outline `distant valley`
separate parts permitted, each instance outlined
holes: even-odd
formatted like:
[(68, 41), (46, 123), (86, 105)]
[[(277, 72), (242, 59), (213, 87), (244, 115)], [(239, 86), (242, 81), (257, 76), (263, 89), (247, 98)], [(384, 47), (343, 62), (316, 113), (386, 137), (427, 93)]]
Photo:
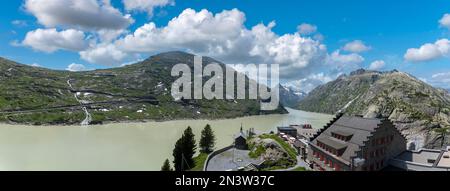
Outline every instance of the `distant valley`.
[(307, 93), (297, 90), (292, 87), (284, 86), (280, 84), (279, 87), (280, 103), (284, 106), (293, 108), (297, 107), (301, 100), (303, 100), (307, 95)]

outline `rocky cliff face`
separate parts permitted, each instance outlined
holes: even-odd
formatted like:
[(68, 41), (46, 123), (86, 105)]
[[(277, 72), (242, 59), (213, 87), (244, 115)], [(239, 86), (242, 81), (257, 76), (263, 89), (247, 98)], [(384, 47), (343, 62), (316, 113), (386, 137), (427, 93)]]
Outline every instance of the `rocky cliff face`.
[(435, 148), (440, 147), (444, 138), (433, 130), (448, 127), (450, 123), (450, 96), (446, 90), (435, 88), (406, 73), (400, 72), (395, 70), (390, 72), (379, 72), (373, 71), (359, 70), (351, 73), (349, 76), (344, 75), (334, 81), (318, 87), (309, 94), (305, 99), (300, 102), (298, 108), (303, 110), (328, 113), (335, 113), (341, 110), (345, 111), (347, 115), (362, 115), (365, 117), (389, 117), (409, 140), (410, 142), (414, 141), (420, 146), (431, 148)]

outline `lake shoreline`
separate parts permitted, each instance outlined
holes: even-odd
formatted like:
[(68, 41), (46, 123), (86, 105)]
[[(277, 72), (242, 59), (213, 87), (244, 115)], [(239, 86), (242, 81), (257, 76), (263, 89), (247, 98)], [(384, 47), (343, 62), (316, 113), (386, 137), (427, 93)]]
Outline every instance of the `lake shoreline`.
[(119, 124), (135, 124), (158, 123), (173, 122), (190, 120), (201, 121), (211, 121), (232, 120), (236, 120), (254, 117), (275, 116), (286, 116), (290, 114), (289, 110), (293, 111), (291, 110), (301, 111), (313, 114), (324, 115), (329, 115), (331, 114), (312, 112), (294, 109), (293, 108), (285, 107), (285, 108), (288, 112), (284, 114), (271, 114), (251, 115), (228, 118), (195, 118), (197, 119), (189, 118), (183, 118), (168, 120), (134, 120), (112, 121), (106, 121), (101, 123), (103, 124), (94, 124), (86, 126), (82, 126), (79, 124), (46, 124), (36, 125), (28, 123), (14, 123), (0, 122), (0, 127), (1, 125), (16, 126), (26, 126), (39, 128), (52, 127), (60, 126), (61, 127), (98, 127)]
[(23, 126), (38, 127), (36, 128), (43, 127), (50, 127), (54, 126), (69, 127), (85, 127), (100, 126), (104, 126), (116, 124), (135, 124), (156, 123), (172, 122), (181, 121), (191, 120), (198, 121), (210, 121), (231, 120), (236, 120), (244, 118), (254, 117), (273, 116), (278, 116), (289, 115), (289, 113), (285, 113), (287, 114), (270, 114), (254, 115), (240, 116), (241, 117), (224, 118), (183, 118), (164, 120), (150, 120), (152, 119), (144, 120), (134, 120), (112, 121), (105, 121), (101, 123), (103, 124), (95, 124), (84, 126), (83, 126), (79, 124), (46, 124), (36, 125), (28, 123), (16, 123), (0, 122), (0, 127), (1, 125), (18, 126)]

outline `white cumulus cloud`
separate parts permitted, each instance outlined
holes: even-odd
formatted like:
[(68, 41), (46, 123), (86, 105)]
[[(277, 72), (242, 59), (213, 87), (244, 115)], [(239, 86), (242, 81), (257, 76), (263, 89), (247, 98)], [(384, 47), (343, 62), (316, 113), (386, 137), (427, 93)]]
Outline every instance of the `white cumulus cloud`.
[(73, 63), (69, 65), (68, 65), (66, 69), (66, 70), (74, 72), (83, 71), (87, 70), (86, 69), (86, 67), (84, 65), (80, 64)]
[(24, 20), (14, 20), (10, 23), (16, 26), (17, 27), (24, 27), (28, 26), (28, 22)]
[(29, 66), (36, 67), (41, 67), (41, 65), (37, 63), (34, 63)]
[(359, 53), (367, 51), (371, 49), (371, 47), (366, 45), (365, 44), (363, 41), (359, 40), (355, 40), (355, 41), (350, 42), (345, 45), (342, 49), (349, 52), (355, 53)]
[(39, 23), (47, 27), (58, 27), (60, 26), (70, 28), (76, 28), (92, 30), (108, 29), (109, 30), (118, 30), (126, 28), (132, 23), (134, 22), (130, 15), (125, 15), (111, 5), (110, 0), (26, 0), (24, 4), (25, 10), (34, 15), (37, 19)]
[(355, 53), (347, 54), (340, 54), (342, 53), (338, 50), (336, 50), (330, 55), (330, 59), (333, 64), (342, 65), (357, 65), (362, 63), (366, 59), (360, 55)]
[(442, 87), (440, 88), (450, 89), (450, 72), (443, 72), (434, 74), (429, 78), (426, 78), (422, 80), (436, 87)]
[(102, 64), (102, 65), (111, 66), (116, 66), (121, 64), (123, 60), (127, 57), (126, 53), (118, 49), (117, 48), (117, 47), (112, 44), (98, 44), (86, 50), (80, 52), (80, 54), (81, 58), (91, 63)]
[(373, 62), (372, 62), (369, 67), (370, 70), (379, 70), (385, 67), (386, 63), (382, 60), (377, 60)]
[(244, 14), (236, 9), (229, 11), (224, 11), (221, 13), (214, 15), (205, 9), (198, 12), (192, 9), (185, 9), (179, 16), (172, 19), (167, 26), (160, 28), (156, 27), (156, 24), (152, 22), (146, 24), (140, 27), (132, 34), (128, 35), (119, 42), (127, 51), (146, 52), (159, 51), (162, 49), (185, 48), (193, 50), (197, 52), (213, 49), (218, 46), (225, 48), (226, 42), (235, 39), (241, 35), (241, 29), (245, 20)]
[(322, 72), (320, 73), (315, 73), (307, 76), (307, 77), (297, 80), (291, 81), (285, 84), (283, 84), (287, 87), (293, 87), (294, 89), (302, 91), (307, 93), (311, 91), (316, 87), (323, 84), (327, 83), (335, 79), (335, 76), (333, 76)]
[(126, 10), (131, 11), (144, 11), (148, 13), (148, 15), (152, 16), (153, 14), (154, 8), (159, 7), (163, 7), (169, 5), (174, 5), (175, 2), (172, 0), (123, 0), (123, 4), (124, 4)]
[(78, 30), (71, 29), (60, 31), (55, 30), (57, 29), (36, 29), (38, 30), (31, 31), (27, 33), (25, 38), (22, 43), (23, 45), (31, 47), (36, 50), (50, 53), (59, 50), (80, 51), (87, 47), (87, 43), (85, 41), (85, 36), (83, 32)]
[(439, 21), (439, 22), (442, 27), (446, 27), (446, 28), (450, 29), (450, 14), (445, 14)]
[(227, 10), (214, 14), (205, 9), (198, 12), (192, 9), (186, 9), (178, 16), (172, 19), (166, 26), (158, 27), (152, 22), (145, 24), (132, 33), (117, 41), (115, 44), (118, 48), (127, 52), (138, 52), (151, 53), (157, 51), (174, 50), (186, 50), (193, 53), (211, 56), (227, 63), (236, 64), (259, 63), (272, 63), (281, 64), (280, 69), (286, 72), (280, 72), (286, 77), (293, 77), (294, 74), (298, 76), (302, 75), (299, 69), (304, 69), (312, 67), (314, 65), (324, 63), (327, 54), (325, 45), (314, 39), (303, 37), (298, 33), (279, 35), (275, 34), (271, 29), (276, 25), (274, 21), (267, 25), (261, 24), (255, 25), (250, 29), (245, 26), (245, 14), (237, 9)]
[(413, 62), (420, 62), (433, 60), (441, 57), (446, 56), (450, 53), (450, 41), (447, 39), (442, 39), (438, 40), (434, 43), (428, 43), (423, 45), (419, 48), (409, 48), (404, 56), (405, 60)]
[(314, 33), (317, 32), (317, 26), (311, 24), (305, 23), (303, 23), (297, 27), (298, 32), (303, 35), (309, 35)]

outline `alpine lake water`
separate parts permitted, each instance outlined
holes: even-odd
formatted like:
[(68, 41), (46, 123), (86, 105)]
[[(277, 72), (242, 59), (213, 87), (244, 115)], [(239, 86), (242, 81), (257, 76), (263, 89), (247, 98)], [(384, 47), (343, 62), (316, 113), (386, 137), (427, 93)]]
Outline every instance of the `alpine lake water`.
[(116, 123), (94, 126), (29, 126), (0, 124), (0, 171), (7, 171), (86, 171), (158, 171), (166, 158), (172, 160), (172, 150), (175, 143), (187, 126), (191, 126), (196, 136), (197, 142), (200, 137), (200, 132), (207, 124), (211, 125), (216, 136), (216, 148), (219, 149), (232, 144), (234, 135), (238, 133), (242, 124), (244, 129), (254, 128), (258, 132), (276, 132), (276, 126), (285, 126), (293, 124), (311, 124), (315, 128), (321, 128), (334, 117), (330, 115), (306, 112), (287, 108), (290, 114), (245, 117), (241, 118), (220, 120), (184, 120), (161, 122), (131, 123)]

